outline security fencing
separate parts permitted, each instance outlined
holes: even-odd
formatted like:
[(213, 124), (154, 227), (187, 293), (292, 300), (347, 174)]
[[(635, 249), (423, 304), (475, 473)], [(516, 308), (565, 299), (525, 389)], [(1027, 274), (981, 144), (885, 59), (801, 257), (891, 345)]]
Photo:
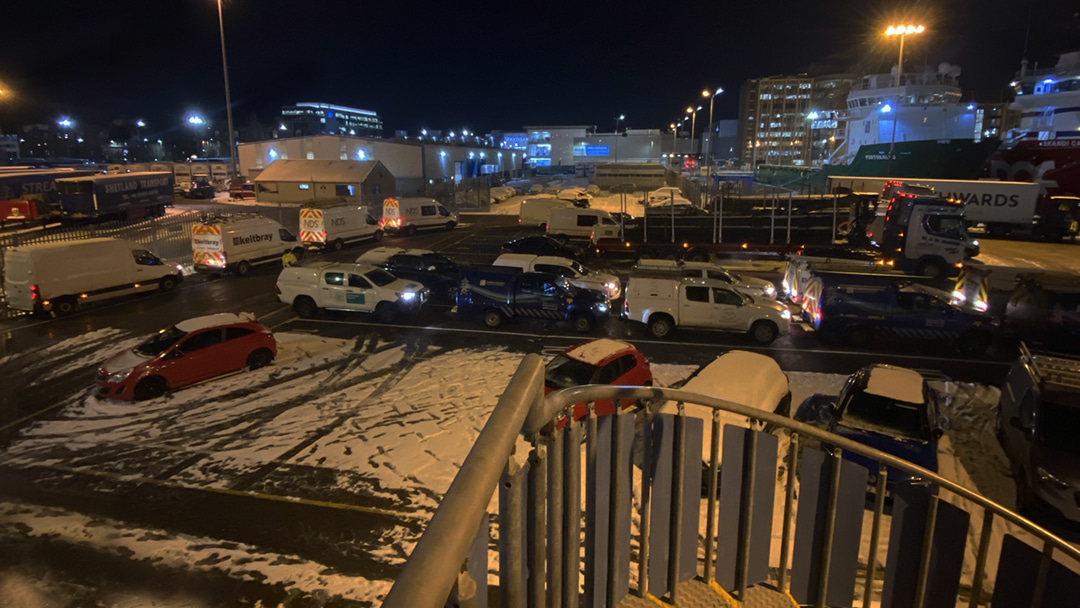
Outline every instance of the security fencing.
[[(1080, 589), (1080, 550), (1027, 519), (958, 484), (894, 456), (775, 413), (682, 390), (591, 385), (544, 394), (544, 362), (533, 353), (521, 363), (385, 601), (386, 608), (488, 605), (488, 547), (498, 546), (498, 606), (597, 607), (675, 605), (765, 605), (954, 607), (1075, 605)], [(499, 494), (497, 542), (489, 524), (488, 503), (497, 487)], [(641, 402), (676, 402), (678, 414), (652, 413)], [(711, 421), (685, 415), (690, 403), (712, 409)], [(531, 445), (526, 462), (513, 451), (519, 434)], [(596, 401), (615, 402), (614, 415), (596, 416)], [(721, 413), (745, 418), (747, 423), (722, 425)], [(589, 415), (574, 421), (575, 404), (585, 404)], [(707, 457), (702, 451), (705, 437), (711, 438)]]

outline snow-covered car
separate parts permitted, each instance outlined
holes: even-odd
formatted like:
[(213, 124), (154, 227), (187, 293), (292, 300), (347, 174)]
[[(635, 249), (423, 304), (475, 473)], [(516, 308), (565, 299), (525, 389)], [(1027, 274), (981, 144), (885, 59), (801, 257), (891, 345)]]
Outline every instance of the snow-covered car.
[[(790, 415), (791, 393), (787, 376), (771, 357), (753, 352), (735, 350), (726, 352), (698, 370), (679, 389), (725, 400), (768, 412)], [(704, 426), (702, 450), (703, 488), (707, 485), (707, 473), (711, 457), (711, 429), (713, 408), (701, 405), (685, 403), (686, 415), (701, 419)], [(750, 423), (747, 417), (721, 410), (719, 416), (723, 425), (734, 425), (750, 429)], [(655, 410), (659, 413), (675, 414), (678, 410), (677, 402), (670, 401), (660, 404)], [(722, 459), (722, 432), (718, 449)]]
[[(837, 396), (815, 394), (805, 400), (796, 411), (795, 418), (918, 465), (934, 472), (938, 471), (937, 445), (947, 426), (947, 421), (939, 412), (938, 395), (918, 372), (907, 368), (883, 364), (875, 364), (864, 367), (850, 376)], [(878, 470), (878, 462), (845, 450), (843, 457), (867, 468), (871, 472), (872, 484)], [(914, 479), (909, 473), (890, 467), (888, 471), (888, 481), (890, 488), (900, 481)]]
[(587, 193), (592, 196), (598, 196), (601, 191), (599, 186), (595, 184), (590, 184), (586, 189)]
[(756, 296), (762, 296), (776, 300), (777, 292), (775, 285), (770, 281), (760, 278), (747, 275), (741, 275), (726, 269), (722, 266), (708, 262), (680, 261), (653, 259), (642, 259), (631, 272), (641, 274), (647, 272), (654, 272), (658, 274), (668, 273), (687, 278), (716, 279), (722, 281), (734, 290), (747, 295)]
[(502, 244), (501, 249), (502, 253), (517, 253), (550, 256), (555, 256), (573, 259), (579, 259), (583, 254), (583, 250), (578, 246), (569, 244), (565, 241), (544, 235), (540, 236), (527, 236), (512, 240)]
[(591, 201), (592, 197), (584, 188), (578, 187), (569, 187), (560, 190), (556, 195), (557, 199), (572, 201), (576, 206), (583, 207), (588, 207)]
[(667, 186), (651, 191), (645, 195), (644, 199), (638, 201), (647, 206), (663, 202), (669, 204), (673, 197), (676, 201), (687, 200), (683, 196), (680, 188), (675, 186)]
[(99, 397), (122, 400), (144, 400), (157, 397), (169, 391), (243, 369), (257, 369), (270, 364), (277, 355), (276, 342), (269, 328), (257, 322), (253, 313), (220, 313), (190, 319), (158, 332), (134, 347), (111, 357), (100, 365), (96, 377)]
[(648, 205), (645, 209), (645, 214), (651, 217), (686, 216), (698, 216), (707, 215), (707, 212), (692, 204), (688, 199), (680, 198), (676, 198), (673, 205), (671, 201), (662, 201)]
[(535, 195), (544, 194), (544, 186), (541, 184), (532, 184), (528, 189), (528, 195)]
[[(546, 366), (545, 377), (545, 394), (561, 389), (588, 384), (607, 384), (621, 386), (652, 386), (653, 378), (649, 363), (639, 351), (629, 343), (605, 338), (600, 338), (572, 346), (553, 358)], [(615, 406), (613, 399), (595, 401), (596, 415), (614, 414)], [(583, 419), (588, 413), (586, 403), (575, 404), (575, 419)], [(624, 408), (633, 404), (629, 401), (624, 404)]]
[(514, 188), (505, 186), (500, 186), (490, 188), (490, 196), (500, 202), (507, 200), (517, 194), (516, 190)]

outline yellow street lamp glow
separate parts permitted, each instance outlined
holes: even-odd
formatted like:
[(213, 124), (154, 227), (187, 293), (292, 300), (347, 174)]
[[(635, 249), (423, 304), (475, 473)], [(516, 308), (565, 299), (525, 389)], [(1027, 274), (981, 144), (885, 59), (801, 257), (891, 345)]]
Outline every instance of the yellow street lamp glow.
[(899, 25), (895, 26), (889, 26), (884, 34), (888, 36), (905, 35), (909, 35), (923, 33), (926, 28), (922, 25)]
[(703, 90), (702, 92), (702, 96), (706, 98), (710, 97), (710, 92), (707, 90)]
[(686, 109), (686, 113), (689, 114), (693, 113), (694, 112), (694, 108), (693, 107), (689, 107)]

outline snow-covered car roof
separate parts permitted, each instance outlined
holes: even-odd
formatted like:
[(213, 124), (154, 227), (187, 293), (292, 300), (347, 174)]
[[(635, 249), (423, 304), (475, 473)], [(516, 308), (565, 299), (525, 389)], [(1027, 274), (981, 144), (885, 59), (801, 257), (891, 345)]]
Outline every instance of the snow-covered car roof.
[(177, 323), (175, 327), (181, 331), (188, 333), (216, 326), (229, 325), (241, 323), (254, 322), (256, 317), (254, 313), (246, 312), (239, 313), (220, 313), (193, 318)]
[(365, 264), (380, 265), (390, 258), (391, 256), (399, 254), (422, 255), (434, 253), (433, 251), (424, 249), (408, 249), (397, 247), (376, 247), (365, 252), (355, 260), (356, 264)]
[(871, 394), (912, 404), (923, 404), (925, 401), (923, 389), (923, 377), (916, 371), (906, 368), (888, 365), (876, 365), (871, 367), (864, 392)]
[(633, 346), (625, 342), (604, 338), (600, 338), (583, 343), (564, 352), (564, 356), (592, 365), (598, 365), (612, 355), (629, 350), (636, 350)]
[(703, 368), (683, 386), (682, 390), (699, 393), (771, 412), (785, 395), (789, 393), (788, 379), (775, 360), (768, 356), (746, 351), (733, 350), (725, 353)]

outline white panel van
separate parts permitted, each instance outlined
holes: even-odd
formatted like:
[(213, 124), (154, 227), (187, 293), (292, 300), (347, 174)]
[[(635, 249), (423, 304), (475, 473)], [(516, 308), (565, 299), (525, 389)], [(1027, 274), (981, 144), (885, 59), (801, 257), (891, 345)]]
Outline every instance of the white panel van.
[(233, 216), (209, 220), (195, 224), (192, 229), (192, 242), (194, 269), (199, 272), (220, 273), (230, 271), (242, 276), (247, 274), (254, 265), (280, 262), (284, 252), (300, 247), (297, 237), (275, 221), (261, 216)]
[(381, 227), (388, 232), (410, 236), (420, 229), (440, 229), (451, 230), (458, 224), (458, 216), (448, 210), (440, 203), (434, 199), (428, 198), (404, 198), (400, 199), (388, 198), (383, 204)]
[(551, 210), (547, 229), (547, 233), (554, 236), (562, 236), (597, 240), (595, 239), (619, 237), (619, 225), (607, 211), (599, 209), (583, 209), (575, 207), (555, 208)]
[(36, 312), (52, 312), (59, 316), (74, 313), (81, 304), (153, 290), (169, 291), (175, 288), (183, 278), (179, 266), (165, 263), (140, 245), (117, 238), (98, 238), (85, 240), (12, 247), (4, 251), (4, 291), (7, 305), (17, 310)]
[(367, 208), (353, 203), (336, 203), (332, 205), (310, 205), (302, 207), (299, 211), (299, 229), (301, 242), (307, 248), (339, 251), (347, 244), (370, 238), (376, 242), (381, 240), (383, 233), (376, 218), (371, 215)]
[(572, 201), (558, 199), (549, 195), (541, 195), (523, 200), (520, 207), (519, 223), (523, 226), (537, 226), (542, 229), (546, 229), (550, 218), (551, 209), (565, 209), (573, 206)]

